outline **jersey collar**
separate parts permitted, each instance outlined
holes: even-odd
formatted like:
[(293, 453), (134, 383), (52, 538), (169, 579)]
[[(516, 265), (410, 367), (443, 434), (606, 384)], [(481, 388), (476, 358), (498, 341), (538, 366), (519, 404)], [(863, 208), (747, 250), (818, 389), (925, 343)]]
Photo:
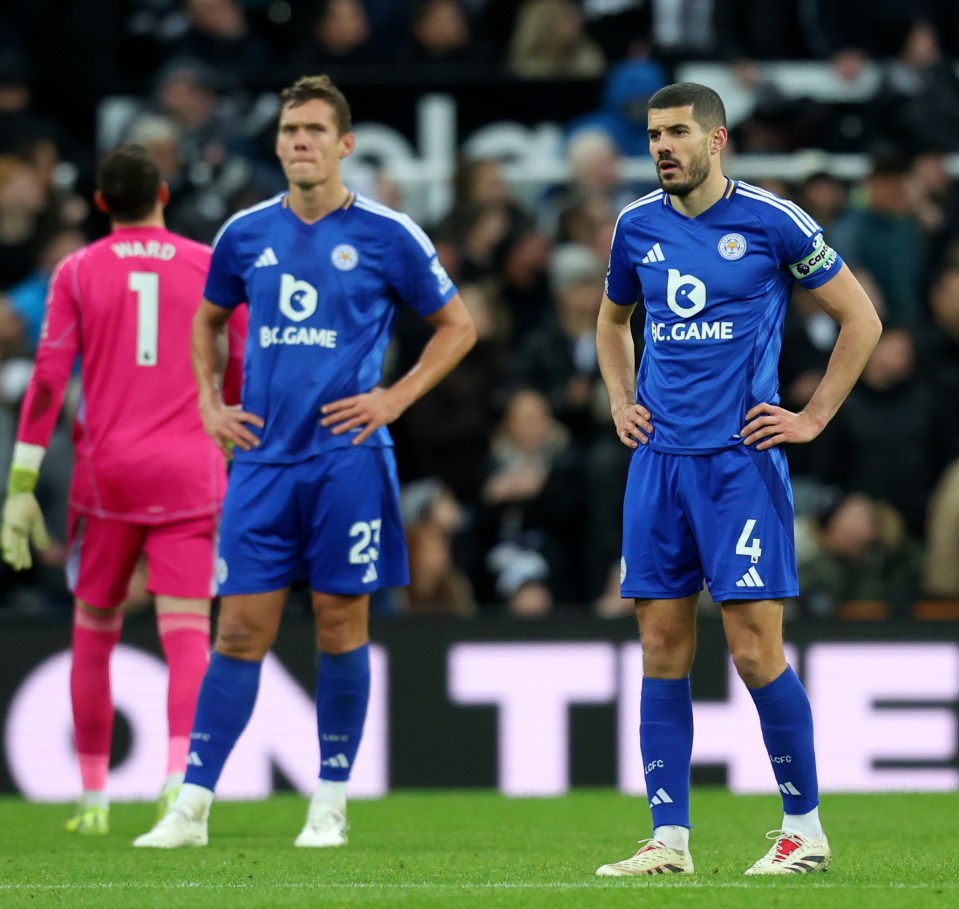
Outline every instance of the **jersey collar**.
[(725, 191), (721, 197), (710, 207), (696, 216), (691, 218), (683, 214), (672, 205), (670, 194), (664, 192), (663, 203), (664, 207), (672, 209), (677, 215), (690, 221), (697, 221), (708, 219), (713, 213), (717, 213), (723, 210), (728, 204), (735, 191), (738, 182), (728, 177), (726, 177), (727, 186)]

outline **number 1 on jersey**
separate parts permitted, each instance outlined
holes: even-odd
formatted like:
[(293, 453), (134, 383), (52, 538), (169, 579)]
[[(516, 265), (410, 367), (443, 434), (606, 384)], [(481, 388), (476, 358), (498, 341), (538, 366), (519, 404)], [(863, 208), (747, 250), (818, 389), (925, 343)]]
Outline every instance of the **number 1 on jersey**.
[(735, 551), (737, 555), (749, 555), (752, 563), (757, 563), (762, 553), (761, 542), (758, 537), (752, 539), (751, 543), (749, 543), (749, 537), (757, 523), (757, 519), (748, 519), (745, 523), (744, 527), (737, 543)]
[(128, 281), (128, 288), (137, 294), (137, 366), (153, 366), (157, 364), (158, 350), (159, 275), (152, 272), (131, 272)]

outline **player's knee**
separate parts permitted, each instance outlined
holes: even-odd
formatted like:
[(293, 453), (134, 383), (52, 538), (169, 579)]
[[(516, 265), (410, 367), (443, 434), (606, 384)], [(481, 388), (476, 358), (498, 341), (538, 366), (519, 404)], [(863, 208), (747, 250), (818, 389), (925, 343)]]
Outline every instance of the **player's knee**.
[(748, 687), (753, 688), (767, 684), (780, 674), (785, 664), (784, 658), (771, 653), (757, 642), (750, 641), (731, 647), (731, 654), (738, 673), (741, 678)]
[(691, 640), (685, 635), (673, 633), (666, 629), (658, 628), (644, 630), (641, 636), (645, 674), (657, 677), (680, 677), (689, 673), (692, 663), (696, 641)]
[(259, 661), (265, 657), (271, 642), (263, 640), (262, 636), (254, 629), (240, 624), (233, 623), (221, 625), (218, 629), (215, 647), (217, 652), (235, 659)]
[(329, 620), (318, 623), (317, 631), (317, 646), (321, 652), (330, 654), (345, 653), (353, 650), (365, 643), (368, 639), (368, 634), (365, 627), (357, 625), (357, 623), (344, 620), (337, 621)]

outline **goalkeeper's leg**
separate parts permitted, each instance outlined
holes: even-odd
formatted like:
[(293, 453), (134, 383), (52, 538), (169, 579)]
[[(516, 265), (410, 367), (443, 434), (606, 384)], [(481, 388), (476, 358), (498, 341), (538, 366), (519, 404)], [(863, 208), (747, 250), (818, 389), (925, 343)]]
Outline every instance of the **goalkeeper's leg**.
[(168, 690), (167, 694), (168, 742), (167, 770), (158, 805), (158, 819), (168, 811), (177, 797), (185, 775), (189, 744), (199, 690), (209, 661), (210, 633), (209, 600), (189, 600), (158, 596), (156, 602), (158, 632), (168, 666)]
[(108, 832), (108, 801), (106, 791), (114, 713), (110, 682), (110, 657), (121, 635), (123, 616), (119, 611), (95, 609), (78, 598), (74, 609), (72, 658), (70, 681), (75, 736), (83, 793), (76, 812), (67, 822), (67, 830), (83, 834), (99, 834)]

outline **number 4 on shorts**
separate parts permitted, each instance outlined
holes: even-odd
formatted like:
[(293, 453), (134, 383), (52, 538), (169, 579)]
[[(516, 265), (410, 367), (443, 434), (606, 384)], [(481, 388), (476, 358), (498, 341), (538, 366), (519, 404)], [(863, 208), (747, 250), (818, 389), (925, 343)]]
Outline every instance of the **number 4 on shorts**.
[(757, 523), (756, 519), (750, 519), (745, 522), (744, 527), (737, 543), (735, 551), (737, 555), (749, 555), (752, 563), (757, 563), (762, 553), (760, 538), (756, 537), (749, 543), (749, 537)]

